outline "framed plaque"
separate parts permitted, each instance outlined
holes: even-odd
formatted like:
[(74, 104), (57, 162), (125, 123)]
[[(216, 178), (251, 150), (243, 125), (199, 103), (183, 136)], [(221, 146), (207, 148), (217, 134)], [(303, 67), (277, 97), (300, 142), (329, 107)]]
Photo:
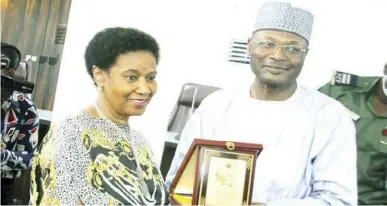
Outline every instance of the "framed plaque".
[(195, 139), (192, 144), (170, 187), (170, 200), (172, 204), (179, 205), (251, 205), (252, 190), (254, 183), (255, 166), (256, 160), (263, 148), (261, 144), (253, 144), (236, 142), (218, 141), (199, 139)]

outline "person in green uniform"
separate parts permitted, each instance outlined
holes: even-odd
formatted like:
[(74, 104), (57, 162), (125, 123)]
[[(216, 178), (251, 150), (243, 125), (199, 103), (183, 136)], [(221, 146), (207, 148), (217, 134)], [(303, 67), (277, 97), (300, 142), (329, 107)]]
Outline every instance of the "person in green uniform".
[[(357, 132), (357, 152), (358, 198), (358, 204), (363, 205), (369, 204), (376, 205), (387, 205), (387, 63), (384, 68), (384, 75), (381, 77), (363, 77), (341, 72), (335, 72), (330, 83), (327, 84), (320, 88), (319, 91), (341, 102), (347, 108), (355, 123)], [(346, 167), (344, 161), (342, 166)]]

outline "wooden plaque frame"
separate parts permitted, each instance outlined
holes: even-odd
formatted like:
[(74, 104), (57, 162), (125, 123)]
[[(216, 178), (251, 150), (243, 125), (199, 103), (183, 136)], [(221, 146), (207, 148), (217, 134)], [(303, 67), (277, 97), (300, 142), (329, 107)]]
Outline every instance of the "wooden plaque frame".
[(256, 144), (225, 141), (217, 141), (201, 139), (194, 139), (192, 144), (175, 176), (170, 188), (169, 198), (172, 204), (177, 205), (205, 205), (207, 183), (209, 166), (209, 158), (214, 157), (219, 157), (229, 159), (234, 159), (246, 160), (246, 169), (243, 196), (243, 201), (239, 204), (244, 205), (251, 205), (252, 191), (254, 183), (254, 177), (256, 164), (256, 160), (263, 149), (262, 144)]

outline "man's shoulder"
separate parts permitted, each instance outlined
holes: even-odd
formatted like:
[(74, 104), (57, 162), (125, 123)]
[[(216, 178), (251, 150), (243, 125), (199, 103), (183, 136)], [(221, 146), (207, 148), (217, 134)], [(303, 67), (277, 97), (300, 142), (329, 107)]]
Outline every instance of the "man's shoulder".
[(360, 76), (353, 74), (344, 72), (336, 71), (338, 72), (334, 72), (332, 76), (331, 81), (319, 88), (319, 91), (335, 99), (339, 96), (344, 93), (357, 92), (366, 92), (371, 89), (371, 88), (374, 84), (380, 77), (364, 76)]
[(338, 118), (338, 116), (351, 116), (345, 106), (340, 102), (331, 97), (324, 94), (314, 89), (303, 88), (303, 90), (305, 94), (303, 99), (306, 109), (308, 109), (311, 113), (315, 113), (319, 119), (324, 119), (327, 121), (333, 121), (333, 120)]
[(336, 100), (329, 96), (319, 91), (313, 89), (303, 88), (307, 96), (304, 101), (308, 101), (310, 105), (320, 111), (320, 110), (331, 109), (338, 109), (342, 108), (342, 104)]

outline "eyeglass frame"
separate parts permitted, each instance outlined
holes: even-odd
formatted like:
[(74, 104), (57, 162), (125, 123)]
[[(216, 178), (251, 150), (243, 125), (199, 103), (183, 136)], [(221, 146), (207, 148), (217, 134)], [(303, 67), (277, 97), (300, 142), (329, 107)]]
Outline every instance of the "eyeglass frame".
[[(300, 52), (301, 53), (291, 53), (296, 55), (300, 55), (304, 52), (308, 52), (310, 50), (307, 48), (303, 48), (299, 46), (295, 45), (291, 45), (287, 44), (287, 45), (277, 43), (270, 40), (262, 39), (258, 40), (254, 38), (250, 39), (255, 42), (257, 44), (258, 44), (262, 41), (265, 41), (270, 42), (276, 45), (273, 51), (277, 51), (275, 50), (279, 47), (281, 48), (283, 53), (285, 53), (284, 51), (284, 47), (288, 46), (292, 46), (297, 47), (301, 49)], [(266, 49), (268, 49), (267, 47)]]

